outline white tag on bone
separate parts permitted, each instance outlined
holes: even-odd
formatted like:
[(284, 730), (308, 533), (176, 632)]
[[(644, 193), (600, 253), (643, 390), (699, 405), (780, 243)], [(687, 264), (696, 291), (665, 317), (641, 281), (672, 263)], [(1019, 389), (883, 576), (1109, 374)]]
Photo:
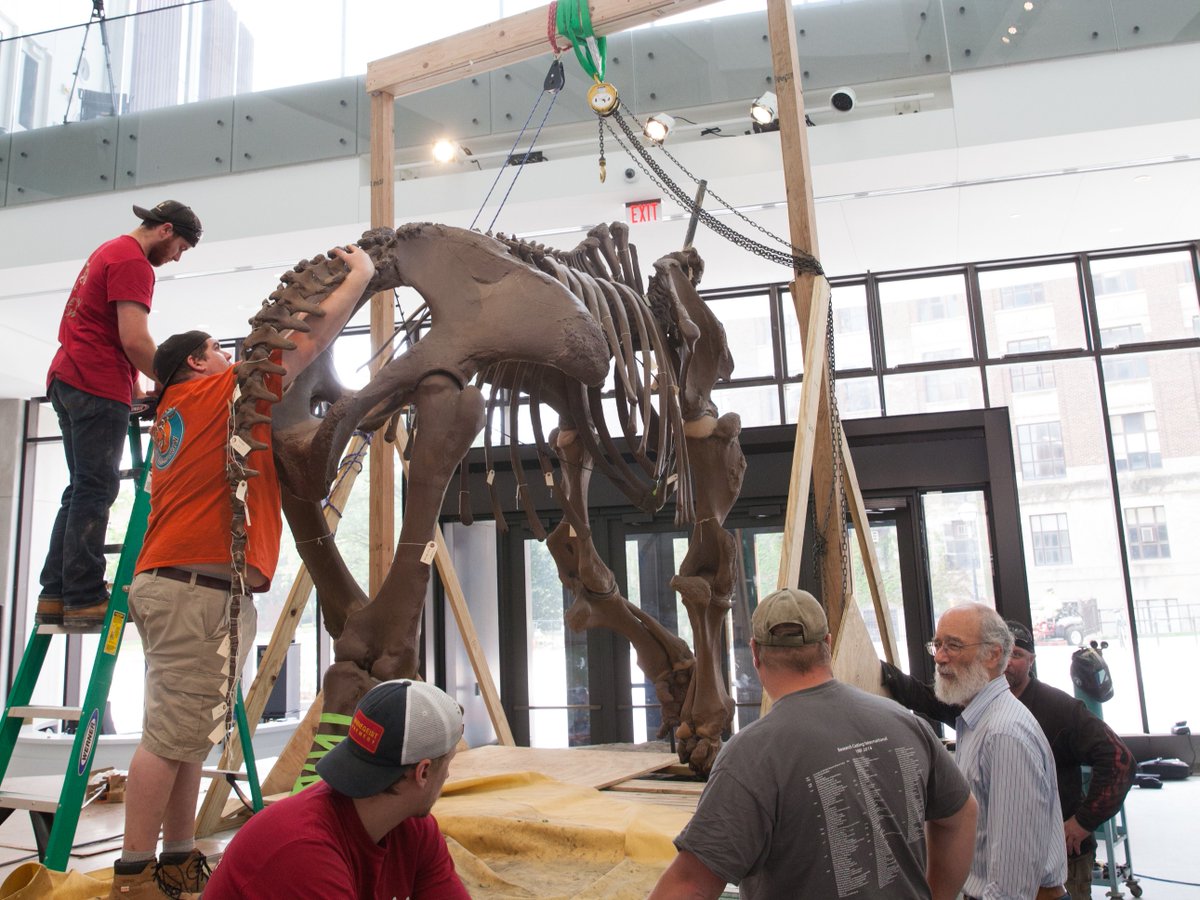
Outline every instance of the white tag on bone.
[(426, 544), (424, 549), (420, 558), (420, 562), (427, 565), (433, 561), (436, 555), (437, 546), (435, 541), (431, 541)]
[(235, 434), (231, 438), (229, 443), (231, 448), (240, 456), (244, 457), (250, 452), (251, 448), (249, 444), (240, 436)]

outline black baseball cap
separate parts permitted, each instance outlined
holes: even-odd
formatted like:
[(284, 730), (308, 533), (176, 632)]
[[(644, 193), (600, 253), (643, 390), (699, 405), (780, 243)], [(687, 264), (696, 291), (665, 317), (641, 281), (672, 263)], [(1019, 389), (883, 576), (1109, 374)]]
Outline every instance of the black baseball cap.
[(153, 359), (153, 367), (156, 380), (165, 387), (185, 360), (203, 346), (212, 336), (198, 329), (170, 336), (158, 346)]
[(183, 237), (194, 247), (198, 242), (202, 234), (201, 222), (192, 209), (179, 201), (164, 200), (151, 209), (146, 209), (134, 204), (132, 210), (146, 224), (159, 224), (170, 223), (176, 233)]
[(1034, 639), (1033, 635), (1027, 627), (1018, 621), (1012, 620), (1006, 620), (1006, 624), (1013, 636), (1014, 640), (1014, 645), (1031, 653), (1036, 653)]
[(426, 759), (436, 759), (446, 754), (456, 745), (463, 733), (463, 717), (460, 705), (440, 689), (424, 682), (402, 679), (382, 683), (371, 689), (358, 704), (350, 724), (348, 736), (317, 762), (316, 769), (321, 778), (336, 791), (351, 798), (362, 798), (381, 793), (403, 776), (405, 768)]

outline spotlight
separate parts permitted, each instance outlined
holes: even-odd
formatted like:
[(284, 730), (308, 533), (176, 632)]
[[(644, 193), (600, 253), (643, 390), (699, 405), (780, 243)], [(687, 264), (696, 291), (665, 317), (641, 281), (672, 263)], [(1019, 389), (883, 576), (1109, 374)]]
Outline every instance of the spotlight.
[(752, 103), (750, 113), (753, 122), (760, 126), (767, 126), (771, 124), (777, 119), (778, 103), (775, 93), (768, 90)]
[(644, 136), (654, 143), (661, 144), (665, 141), (675, 121), (673, 117), (664, 113), (651, 115), (645, 125), (643, 131)]
[(441, 164), (445, 164), (455, 160), (459, 156), (460, 148), (458, 144), (450, 139), (443, 138), (436, 141), (433, 146), (432, 152), (434, 160)]

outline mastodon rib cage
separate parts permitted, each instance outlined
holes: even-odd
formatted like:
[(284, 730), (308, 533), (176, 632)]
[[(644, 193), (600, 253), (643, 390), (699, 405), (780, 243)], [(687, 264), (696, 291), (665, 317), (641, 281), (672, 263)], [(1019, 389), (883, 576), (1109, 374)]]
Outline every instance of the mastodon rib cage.
[[(554, 389), (565, 388), (566, 418), (572, 423), (597, 468), (638, 508), (651, 513), (661, 508), (672, 491), (676, 494), (676, 521), (679, 525), (694, 522), (694, 506), (680, 400), (680, 386), (689, 355), (682, 333), (695, 330), (681, 304), (673, 298), (670, 286), (656, 275), (651, 277), (648, 292), (644, 292), (636, 248), (628, 241), (628, 228), (622, 223), (595, 226), (573, 250), (564, 251), (501, 234), (495, 236), (513, 256), (558, 280), (585, 306), (604, 332), (613, 361), (614, 408), (625, 450), (617, 446), (605, 414), (601, 389), (562, 379), (555, 380)], [(539, 464), (546, 484), (555, 487), (552, 464), (555, 454), (548, 444), (541, 421), (540, 404), (551, 390), (549, 373), (536, 366), (504, 363), (480, 375), (491, 384), (485, 440), (485, 466), (492, 473), (492, 421), (502, 400), (501, 389), (508, 390), (507, 429), (518, 497), (532, 531), (540, 539), (544, 534), (519, 462), (517, 426), (517, 392), (527, 393)], [(703, 270), (698, 255), (677, 255), (694, 282)], [(497, 521), (503, 523), (494, 481), (489, 479), (489, 491)], [(460, 490), (460, 514), (465, 508), (465, 472)]]

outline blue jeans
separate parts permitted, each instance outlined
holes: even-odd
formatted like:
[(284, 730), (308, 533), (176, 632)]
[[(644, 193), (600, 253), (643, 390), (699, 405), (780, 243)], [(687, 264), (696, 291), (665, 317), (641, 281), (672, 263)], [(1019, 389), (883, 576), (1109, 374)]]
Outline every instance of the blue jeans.
[(119, 490), (119, 467), (130, 419), (130, 409), (128, 405), (79, 390), (56, 379), (49, 386), (48, 395), (59, 421), (69, 474), (69, 481), (52, 529), (49, 548), (40, 578), (43, 597), (61, 597), (65, 608), (87, 607), (108, 598), (105, 582), (106, 561), (103, 550), (110, 508)]

